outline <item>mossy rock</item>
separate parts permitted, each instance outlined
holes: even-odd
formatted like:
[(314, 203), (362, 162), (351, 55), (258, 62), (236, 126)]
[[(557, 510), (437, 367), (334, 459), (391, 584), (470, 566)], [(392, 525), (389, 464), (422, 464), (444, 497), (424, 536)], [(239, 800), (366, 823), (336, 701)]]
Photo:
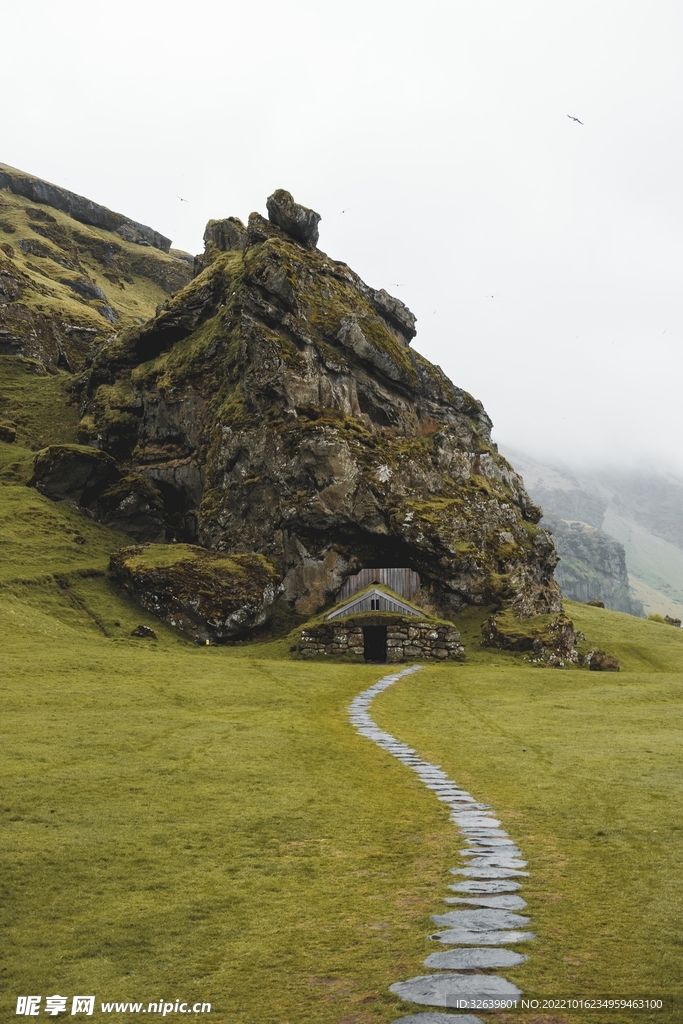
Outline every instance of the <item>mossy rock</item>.
[(491, 616), (482, 626), (483, 646), (527, 654), (530, 663), (554, 667), (563, 668), (567, 664), (578, 664), (579, 656), (576, 648), (577, 636), (572, 622), (565, 614), (536, 616), (524, 619), (516, 618), (511, 611), (507, 611)]
[(115, 461), (109, 454), (87, 445), (52, 445), (38, 452), (34, 460), (34, 473), (29, 485), (34, 486), (41, 493), (54, 500), (69, 500), (86, 507), (105, 490), (119, 479), (120, 474)]
[(141, 473), (130, 473), (117, 480), (104, 490), (91, 506), (91, 510), (101, 522), (111, 527), (122, 531), (138, 541), (162, 541), (166, 539), (170, 521), (161, 492)]
[(280, 578), (273, 565), (263, 556), (256, 554), (228, 555), (187, 544), (154, 544), (125, 548), (111, 555), (110, 568), (116, 580), (146, 609), (199, 643), (213, 642), (218, 643), (247, 637), (266, 624), (274, 613), (276, 600), (282, 590)]
[(0, 441), (7, 443), (15, 443), (17, 432), (16, 424), (10, 421), (0, 420)]
[(170, 522), (160, 491), (141, 473), (122, 474), (113, 458), (101, 450), (83, 445), (53, 445), (37, 453), (34, 460), (34, 473), (28, 484), (52, 500), (74, 502), (104, 524), (128, 534), (137, 541), (164, 541)]

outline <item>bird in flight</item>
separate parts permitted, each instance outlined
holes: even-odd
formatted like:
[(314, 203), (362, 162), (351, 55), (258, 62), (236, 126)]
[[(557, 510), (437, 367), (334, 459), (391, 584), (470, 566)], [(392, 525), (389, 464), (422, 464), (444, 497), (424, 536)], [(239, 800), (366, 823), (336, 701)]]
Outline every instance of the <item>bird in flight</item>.
[(487, 295), (484, 297), (489, 298), (493, 299), (498, 296), (491, 294)]
[(338, 216), (340, 216), (344, 214), (349, 210), (352, 208), (345, 208), (347, 209), (343, 209)]
[(568, 118), (578, 123), (583, 125), (585, 123), (581, 121), (580, 120), (580, 119), (571, 115), (567, 115)]
[(176, 198), (177, 198), (182, 202), (188, 202), (187, 200), (177, 195), (176, 194)]

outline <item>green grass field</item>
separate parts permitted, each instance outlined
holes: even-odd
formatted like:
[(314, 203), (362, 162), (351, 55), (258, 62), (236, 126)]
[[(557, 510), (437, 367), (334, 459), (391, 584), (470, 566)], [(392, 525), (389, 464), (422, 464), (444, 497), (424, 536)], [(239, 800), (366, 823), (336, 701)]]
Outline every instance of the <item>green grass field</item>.
[[(421, 961), (432, 950), (430, 914), (442, 912), (461, 844), (444, 807), (406, 768), (351, 729), (345, 710), (353, 697), (385, 672), (376, 666), (332, 665), (291, 660), (286, 642), (226, 648), (195, 648), (117, 593), (105, 574), (109, 553), (127, 540), (23, 486), (31, 454), (6, 444), (0, 450), (0, 569), (2, 906), (5, 934), (0, 1003), (9, 1021), (19, 994), (96, 994), (99, 1001), (203, 1000), (212, 1003), (211, 1021), (253, 1024), (386, 1024), (413, 1010), (388, 992), (389, 984), (425, 972)], [(399, 683), (376, 700), (372, 712), (378, 723), (443, 767), (477, 798), (490, 802), (530, 862), (524, 892), (538, 939), (527, 947), (528, 964), (502, 973), (530, 995), (681, 995), (681, 714), (683, 634), (671, 627), (570, 603), (566, 609), (591, 642), (622, 659), (619, 675), (528, 667), (521, 658), (478, 647), (481, 612), (462, 617), (467, 663), (429, 667)], [(542, 1012), (485, 1016), (528, 1024), (681, 1020), (675, 1014)], [(133, 639), (129, 633), (139, 622), (155, 626), (159, 640)]]

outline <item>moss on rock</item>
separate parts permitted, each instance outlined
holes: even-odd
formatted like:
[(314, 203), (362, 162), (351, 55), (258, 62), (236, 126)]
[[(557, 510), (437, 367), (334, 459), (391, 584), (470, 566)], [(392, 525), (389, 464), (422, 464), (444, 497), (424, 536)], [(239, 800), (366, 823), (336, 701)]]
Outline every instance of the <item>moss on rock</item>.
[(554, 667), (563, 668), (567, 664), (577, 664), (580, 657), (576, 648), (577, 638), (572, 621), (565, 615), (540, 615), (522, 619), (515, 617), (511, 610), (492, 615), (482, 626), (483, 646), (524, 653), (528, 654), (530, 663)]
[(110, 568), (116, 580), (148, 611), (163, 619), (198, 642), (221, 642), (242, 637), (254, 628), (264, 625), (273, 613), (276, 599), (281, 590), (280, 578), (274, 566), (260, 554), (245, 554), (230, 556), (188, 544), (137, 546), (123, 549), (111, 555)]

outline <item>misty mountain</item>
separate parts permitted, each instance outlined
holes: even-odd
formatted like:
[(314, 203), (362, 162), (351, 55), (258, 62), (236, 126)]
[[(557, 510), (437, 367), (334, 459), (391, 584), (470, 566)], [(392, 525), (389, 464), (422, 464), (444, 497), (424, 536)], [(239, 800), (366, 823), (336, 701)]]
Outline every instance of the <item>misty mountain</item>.
[[(608, 468), (584, 470), (542, 463), (525, 454), (501, 447), (503, 452), (523, 478), (530, 494), (546, 513), (542, 524), (553, 532), (561, 561), (555, 574), (566, 596), (579, 600), (598, 599), (616, 610), (628, 611), (627, 593), (633, 614), (639, 614), (640, 601), (646, 613), (668, 614), (680, 617), (683, 612), (683, 481), (675, 476), (650, 470)], [(626, 579), (619, 567), (619, 547), (624, 551)]]

